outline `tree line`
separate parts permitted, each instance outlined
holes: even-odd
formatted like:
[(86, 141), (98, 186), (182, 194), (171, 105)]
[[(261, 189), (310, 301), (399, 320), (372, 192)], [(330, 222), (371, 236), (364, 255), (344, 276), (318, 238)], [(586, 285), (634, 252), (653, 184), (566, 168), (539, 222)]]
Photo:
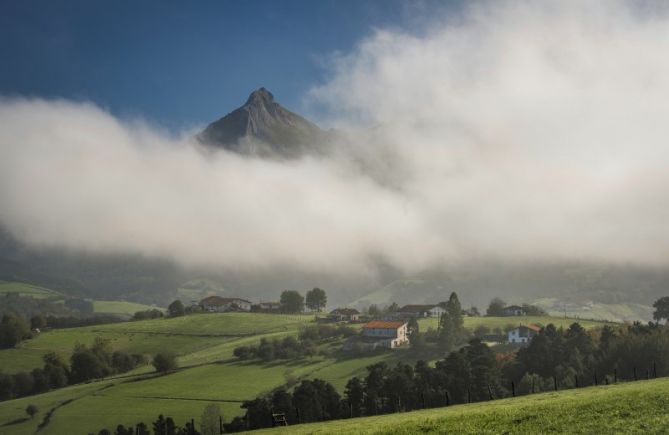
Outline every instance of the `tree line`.
[(316, 355), (317, 351), (317, 345), (327, 340), (336, 339), (343, 337), (349, 337), (356, 334), (356, 331), (344, 325), (335, 326), (329, 325), (315, 325), (305, 327), (299, 332), (298, 337), (288, 336), (280, 340), (276, 339), (269, 340), (265, 338), (261, 339), (258, 345), (239, 346), (232, 351), (236, 357), (240, 359), (260, 359), (266, 362), (272, 361), (278, 359), (293, 359), (308, 356)]
[(129, 371), (142, 364), (146, 364), (146, 359), (141, 355), (112, 350), (109, 340), (97, 337), (91, 347), (81, 344), (76, 344), (71, 355), (69, 365), (57, 354), (53, 352), (48, 353), (42, 357), (43, 363), (43, 368), (36, 368), (29, 372), (24, 371), (13, 374), (0, 373), (0, 400), (6, 400), (40, 393), (70, 385)]
[(231, 430), (243, 430), (270, 427), (272, 423), (271, 413), (284, 413), (289, 424), (383, 414), (482, 401), (549, 390), (597, 385), (624, 380), (632, 380), (669, 375), (669, 328), (656, 323), (627, 325), (615, 328), (608, 325), (594, 331), (585, 331), (578, 322), (565, 329), (549, 324), (526, 346), (515, 353), (496, 353), (476, 337), (432, 366), (422, 360), (413, 365), (399, 362), (392, 367), (383, 362), (367, 367), (367, 376), (350, 378), (341, 397), (331, 384), (319, 379), (303, 380), (291, 392), (284, 387), (242, 404), (246, 415), (234, 419), (227, 427)]

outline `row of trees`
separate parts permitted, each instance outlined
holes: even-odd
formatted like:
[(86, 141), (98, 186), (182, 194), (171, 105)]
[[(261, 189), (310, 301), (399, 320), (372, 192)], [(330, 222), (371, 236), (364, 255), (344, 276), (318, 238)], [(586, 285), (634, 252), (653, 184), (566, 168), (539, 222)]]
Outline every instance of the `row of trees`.
[(298, 291), (288, 290), (283, 291), (280, 296), (280, 301), (281, 311), (285, 313), (300, 313), (304, 311), (305, 305), (309, 310), (321, 312), (326, 307), (327, 301), (327, 296), (325, 291), (319, 288), (314, 288), (306, 292), (306, 299)]
[(258, 345), (241, 346), (234, 349), (234, 355), (240, 359), (253, 359), (258, 358), (264, 361), (271, 361), (277, 359), (293, 359), (308, 356), (314, 356), (317, 352), (317, 345), (327, 340), (337, 339), (341, 337), (350, 337), (357, 332), (343, 325), (337, 327), (329, 325), (312, 325), (301, 330), (297, 338), (289, 335), (281, 340), (277, 339), (270, 340), (263, 338)]
[[(368, 367), (365, 378), (354, 377), (348, 381), (342, 398), (328, 382), (320, 380), (304, 380), (291, 392), (282, 388), (243, 404), (246, 414), (230, 424), (230, 428), (251, 429), (271, 426), (271, 412), (284, 412), (290, 424), (387, 413), (479, 401), (549, 390), (607, 383), (617, 380), (631, 380), (648, 376), (664, 376), (669, 374), (669, 328), (656, 324), (637, 324), (616, 328), (606, 326), (596, 331), (586, 331), (576, 322), (566, 329), (548, 325), (527, 346), (516, 353), (496, 354), (478, 339), (472, 339), (464, 346), (450, 353), (432, 367), (422, 360), (413, 365), (398, 363), (393, 368), (382, 362)], [(452, 298), (450, 308), (458, 306)], [(457, 325), (457, 318), (448, 321)]]
[(43, 356), (44, 367), (34, 369), (30, 372), (19, 372), (15, 374), (0, 374), (0, 401), (39, 393), (63, 387), (69, 385), (128, 371), (146, 362), (144, 356), (111, 350), (109, 341), (98, 337), (91, 347), (80, 344), (76, 345), (71, 356), (69, 365), (57, 354), (52, 352)]
[[(161, 414), (151, 425), (154, 435), (217, 435), (221, 433), (223, 428), (222, 426), (223, 416), (220, 406), (216, 404), (210, 404), (205, 407), (199, 423), (199, 432), (193, 419), (182, 426), (178, 426), (172, 417), (165, 417)], [(123, 424), (118, 424), (113, 434), (116, 435), (152, 435), (148, 425), (142, 422), (132, 426), (126, 426)], [(110, 435), (113, 433), (107, 429), (103, 429), (98, 432), (98, 435)]]

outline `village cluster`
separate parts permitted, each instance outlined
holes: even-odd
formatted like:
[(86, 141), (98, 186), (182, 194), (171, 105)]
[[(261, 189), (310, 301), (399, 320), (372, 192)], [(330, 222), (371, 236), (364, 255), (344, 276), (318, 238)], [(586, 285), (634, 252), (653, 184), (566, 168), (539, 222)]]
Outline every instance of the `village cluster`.
[[(355, 323), (364, 323), (360, 334), (349, 338), (344, 344), (343, 350), (373, 350), (379, 348), (393, 349), (408, 344), (410, 339), (409, 321), (413, 318), (440, 318), (445, 312), (444, 308), (438, 304), (412, 304), (401, 307), (396, 311), (385, 313), (380, 320), (368, 314), (364, 314), (353, 308), (335, 308), (325, 317), (320, 321)], [(198, 310), (204, 312), (258, 312), (281, 313), (281, 302), (259, 302), (255, 304), (243, 298), (231, 297), (209, 296), (198, 302), (193, 301), (191, 311)], [(528, 343), (542, 329), (537, 325), (531, 323), (526, 325), (520, 324), (516, 327), (507, 331), (503, 338), (505, 342), (517, 344)], [(527, 316), (526, 308), (516, 305), (502, 307), (500, 315), (508, 317)]]

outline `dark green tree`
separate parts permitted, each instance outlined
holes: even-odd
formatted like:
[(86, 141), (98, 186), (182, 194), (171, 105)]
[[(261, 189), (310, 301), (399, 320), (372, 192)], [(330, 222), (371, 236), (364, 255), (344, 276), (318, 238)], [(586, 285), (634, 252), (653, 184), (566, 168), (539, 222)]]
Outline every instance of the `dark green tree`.
[(173, 301), (168, 307), (168, 312), (171, 317), (183, 316), (185, 313), (185, 308), (183, 304), (180, 300), (176, 299), (178, 300)]
[(325, 291), (319, 288), (314, 288), (306, 293), (306, 305), (310, 310), (321, 312), (325, 308), (327, 301), (327, 296)]
[(662, 297), (654, 302), (652, 306), (656, 309), (653, 314), (653, 318), (659, 323), (662, 319), (669, 320), (669, 297)]
[(303, 311), (304, 307), (304, 298), (299, 292), (295, 291), (286, 290), (281, 293), (280, 300), (280, 304), (282, 312), (287, 313), (299, 313)]
[(361, 381), (358, 377), (353, 377), (347, 382), (344, 393), (349, 410), (353, 417), (361, 416), (363, 411), (364, 389), (363, 383)]
[(146, 424), (142, 422), (139, 423), (135, 425), (135, 435), (151, 435), (149, 430)]
[(499, 298), (493, 298), (490, 303), (486, 311), (486, 316), (501, 316), (504, 314), (503, 311), (506, 306), (506, 302)]
[(13, 347), (23, 340), (31, 337), (30, 329), (25, 321), (20, 317), (6, 313), (0, 322), (0, 347), (7, 348)]
[(32, 419), (39, 411), (38, 407), (33, 404), (29, 404), (26, 408), (25, 411), (30, 417)]
[(166, 352), (155, 354), (152, 364), (157, 371), (162, 373), (172, 371), (178, 368), (178, 365), (176, 360), (176, 356), (172, 353)]

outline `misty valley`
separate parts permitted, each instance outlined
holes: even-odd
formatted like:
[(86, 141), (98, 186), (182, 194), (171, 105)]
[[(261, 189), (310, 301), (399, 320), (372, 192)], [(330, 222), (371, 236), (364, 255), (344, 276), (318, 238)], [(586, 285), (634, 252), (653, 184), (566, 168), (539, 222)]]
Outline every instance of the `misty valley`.
[(355, 434), (669, 434), (669, 207), (669, 156), (666, 96), (669, 92), (669, 9), (662, 1), (596, 0), (585, 2), (410, 0), (131, 2), (94, 2), (7, 0), (0, 3), (0, 332), (0, 435), (218, 435), (226, 433)]

